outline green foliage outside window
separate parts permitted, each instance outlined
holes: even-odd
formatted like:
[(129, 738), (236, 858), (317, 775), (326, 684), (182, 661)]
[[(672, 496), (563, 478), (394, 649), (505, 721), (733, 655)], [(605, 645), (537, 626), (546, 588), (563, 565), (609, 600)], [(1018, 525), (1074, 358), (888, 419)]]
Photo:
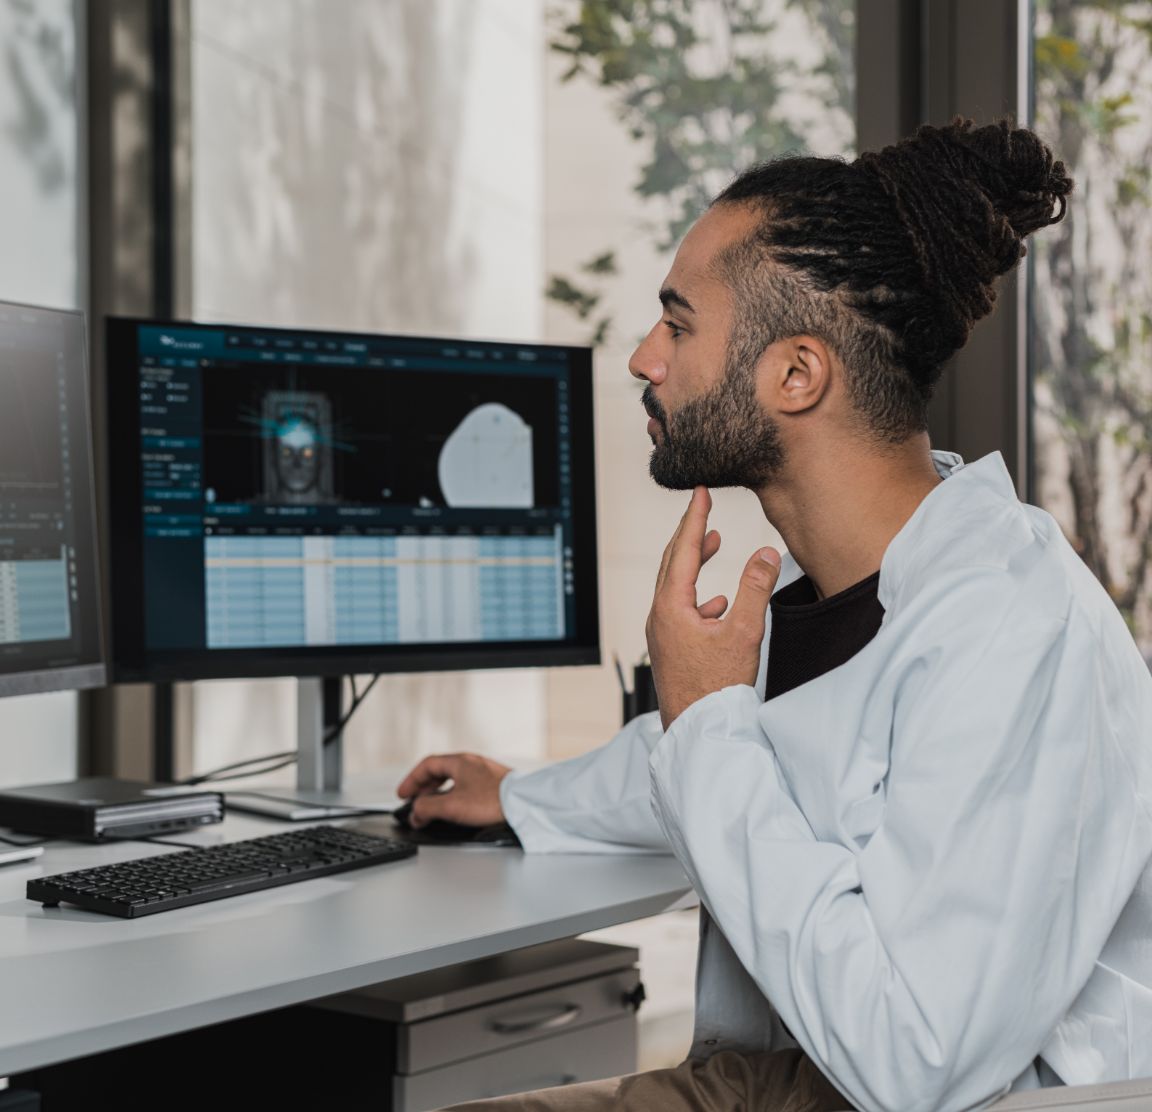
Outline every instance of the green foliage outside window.
[[(604, 90), (619, 121), (642, 154), (635, 190), (650, 214), (647, 230), (660, 251), (674, 246), (716, 193), (741, 169), (766, 158), (807, 149), (806, 122), (796, 115), (797, 93), (830, 113), (842, 139), (840, 153), (848, 152), (854, 114), (854, 0), (584, 0), (553, 9), (550, 48), (566, 62), (561, 81), (587, 81)], [(604, 247), (580, 266), (577, 275), (551, 276), (546, 295), (590, 325), (589, 341), (596, 345), (607, 339), (613, 319), (604, 297), (617, 266), (614, 251)]]

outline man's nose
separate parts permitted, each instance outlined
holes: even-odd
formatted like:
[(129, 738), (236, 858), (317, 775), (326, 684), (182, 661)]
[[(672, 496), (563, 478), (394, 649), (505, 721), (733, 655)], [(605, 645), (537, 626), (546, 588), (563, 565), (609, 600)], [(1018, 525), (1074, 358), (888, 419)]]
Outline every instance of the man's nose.
[(658, 385), (664, 381), (667, 375), (667, 365), (656, 350), (653, 337), (650, 333), (634, 351), (628, 363), (629, 372), (636, 378), (645, 380), (654, 385)]

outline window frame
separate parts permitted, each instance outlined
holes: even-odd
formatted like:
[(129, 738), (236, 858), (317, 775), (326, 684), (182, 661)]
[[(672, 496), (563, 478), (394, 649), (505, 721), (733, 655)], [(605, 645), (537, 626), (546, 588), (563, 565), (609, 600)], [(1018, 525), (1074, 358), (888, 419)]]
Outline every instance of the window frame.
[[(857, 148), (870, 149), (895, 142), (921, 123), (945, 124), (959, 114), (985, 124), (1008, 115), (1024, 127), (1032, 120), (1031, 42), (1032, 0), (857, 0)], [(1027, 257), (1019, 269), (1002, 282), (996, 311), (976, 327), (969, 342), (948, 365), (929, 410), (929, 431), (934, 446), (957, 451), (968, 461), (999, 450), (1022, 499), (1032, 496), (1029, 331), (1030, 266)]]

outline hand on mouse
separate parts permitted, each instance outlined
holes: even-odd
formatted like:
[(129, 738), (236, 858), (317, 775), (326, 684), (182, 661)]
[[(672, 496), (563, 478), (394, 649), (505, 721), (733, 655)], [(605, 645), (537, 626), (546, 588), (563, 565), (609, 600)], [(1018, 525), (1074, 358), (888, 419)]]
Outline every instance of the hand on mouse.
[[(414, 800), (409, 821), (416, 830), (435, 818), (475, 826), (486, 826), (504, 821), (498, 786), (511, 769), (491, 759), (472, 753), (429, 756), (420, 762), (399, 785), (397, 793), (401, 798)], [(447, 781), (453, 782), (447, 791), (440, 790)]]

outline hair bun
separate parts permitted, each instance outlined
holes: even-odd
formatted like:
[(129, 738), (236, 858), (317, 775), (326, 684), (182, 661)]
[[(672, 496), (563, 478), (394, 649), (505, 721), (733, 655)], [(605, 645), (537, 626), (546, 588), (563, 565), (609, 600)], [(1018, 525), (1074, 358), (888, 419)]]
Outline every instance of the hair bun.
[(958, 117), (945, 127), (921, 126), (914, 135), (880, 151), (861, 155), (856, 165), (876, 178), (890, 197), (909, 236), (927, 289), (941, 307), (942, 340), (954, 350), (964, 343), (974, 324), (991, 310), (995, 301), (995, 279), (1013, 269), (1026, 252), (1023, 239), (1038, 229), (1062, 219), (1073, 183), (1061, 161), (1055, 161), (1051, 149), (1031, 130), (1015, 127), (1007, 120), (977, 128), (972, 121)]
[(1065, 214), (1067, 197), (1074, 185), (1062, 162), (1055, 160), (1051, 150), (1032, 130), (1013, 127), (1008, 120), (977, 128), (972, 121), (958, 117), (947, 127), (938, 129), (925, 126), (919, 130), (915, 139), (927, 142), (936, 141), (954, 148), (957, 158), (968, 168), (972, 181), (985, 193), (995, 210), (1007, 220), (1018, 237), (1023, 238), (1040, 228), (1058, 222)]

